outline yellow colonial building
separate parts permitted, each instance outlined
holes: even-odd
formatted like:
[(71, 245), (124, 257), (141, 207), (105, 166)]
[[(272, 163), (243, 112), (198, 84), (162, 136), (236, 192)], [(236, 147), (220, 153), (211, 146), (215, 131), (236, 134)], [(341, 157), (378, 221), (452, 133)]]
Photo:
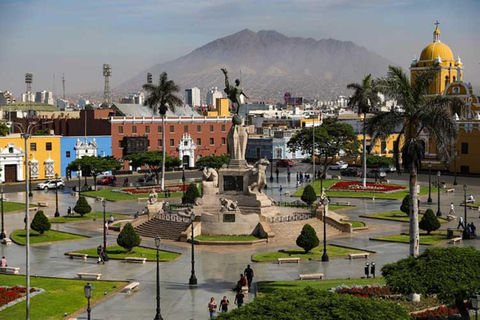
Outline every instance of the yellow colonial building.
[(436, 79), (431, 85), (429, 93), (432, 97), (438, 95), (444, 95), (456, 97), (464, 101), (466, 105), (465, 107), (451, 106), (450, 111), (457, 124), (458, 132), (458, 137), (453, 156), (450, 162), (446, 162), (437, 150), (436, 146), (430, 138), (427, 132), (423, 134), (422, 138), (425, 144), (425, 157), (427, 162), (433, 160), (442, 161), (445, 165), (445, 169), (466, 174), (471, 173), (480, 173), (480, 148), (474, 147), (480, 143), (480, 97), (474, 94), (472, 85), (463, 81), (463, 74), (464, 66), (459, 56), (455, 58), (453, 53), (449, 46), (440, 41), (440, 31), (436, 22), (436, 27), (433, 34), (433, 42), (429, 44), (422, 50), (419, 61), (415, 58), (410, 66), (412, 82), (413, 83), (418, 72), (438, 63), (440, 67)]
[[(29, 170), (32, 180), (53, 178), (56, 174), (60, 174), (60, 136), (48, 135), (44, 136), (32, 136), (28, 140), (27, 147)], [(11, 134), (4, 137), (0, 137), (0, 182), (12, 182), (25, 180), (25, 140), (18, 134)]]

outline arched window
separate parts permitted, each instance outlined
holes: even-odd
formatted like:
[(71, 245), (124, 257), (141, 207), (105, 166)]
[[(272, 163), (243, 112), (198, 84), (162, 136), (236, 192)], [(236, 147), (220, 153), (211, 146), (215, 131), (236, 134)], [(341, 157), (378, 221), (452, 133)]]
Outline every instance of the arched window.
[(447, 74), (445, 77), (445, 86), (447, 86), (449, 82), (449, 77)]
[(424, 152), (421, 152), (425, 155), (427, 150), (426, 149), (426, 144), (424, 140), (420, 140), (420, 143), (422, 147), (422, 151)]

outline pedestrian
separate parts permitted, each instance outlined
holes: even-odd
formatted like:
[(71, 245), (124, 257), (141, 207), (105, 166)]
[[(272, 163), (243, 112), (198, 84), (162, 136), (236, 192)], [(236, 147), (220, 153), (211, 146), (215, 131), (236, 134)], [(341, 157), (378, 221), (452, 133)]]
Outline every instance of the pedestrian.
[(108, 224), (112, 224), (114, 222), (114, 218), (113, 215), (110, 215), (108, 222)]
[(278, 180), (279, 176), (279, 170), (280, 169), (276, 168), (275, 172), (277, 180)]
[(228, 312), (229, 301), (225, 295), (221, 301), (220, 300), (220, 305), (219, 310), (221, 313), (225, 313)]
[(290, 167), (287, 167), (287, 174), (289, 178), (291, 173)]
[(244, 298), (245, 296), (241, 290), (236, 294), (234, 303), (236, 304), (239, 309), (243, 304), (244, 302)]
[(126, 187), (128, 186), (128, 177), (125, 177), (124, 180), (123, 186)]
[(283, 189), (282, 184), (281, 186), (280, 184), (279, 189), (280, 195), (282, 193)]
[(247, 267), (244, 271), (244, 275), (246, 276), (248, 284), (249, 289), (253, 280), (254, 274), (254, 272), (250, 265), (247, 265)]
[(449, 214), (451, 215), (455, 215), (455, 210), (453, 202), (451, 202), (450, 209), (450, 210)]
[(463, 221), (463, 217), (461, 216), (460, 216), (458, 218), (458, 224), (457, 229), (459, 229), (460, 225), (464, 230), (465, 228)]
[(2, 256), (1, 262), (0, 266), (3, 267), (7, 267), (7, 261), (5, 257), (6, 256)]
[(476, 227), (473, 222), (471, 222), (471, 226), (472, 232), (473, 237), (476, 237)]
[(296, 177), (297, 183), (300, 179), (299, 178), (299, 174), (300, 173), (296, 172)]
[(215, 316), (217, 306), (213, 297), (211, 297), (210, 301), (207, 306), (210, 317), (210, 319), (213, 319)]
[(67, 210), (67, 216), (71, 216), (72, 214), (72, 209), (70, 205)]
[(105, 263), (105, 262), (103, 258), (104, 258), (103, 249), (101, 245), (100, 244), (97, 248), (97, 252), (98, 256), (97, 264), (100, 264), (102, 262), (104, 265)]

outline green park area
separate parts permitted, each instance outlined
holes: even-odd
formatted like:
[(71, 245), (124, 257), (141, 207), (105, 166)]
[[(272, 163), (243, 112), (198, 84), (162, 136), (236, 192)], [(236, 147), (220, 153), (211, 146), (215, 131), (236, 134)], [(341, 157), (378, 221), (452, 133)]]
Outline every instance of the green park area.
[[(132, 252), (128, 252), (127, 250), (122, 247), (117, 245), (113, 246), (108, 246), (106, 252), (110, 259), (115, 259), (122, 260), (127, 257), (147, 258), (147, 261), (156, 261), (156, 249), (154, 249), (143, 247), (134, 247)], [(170, 261), (174, 260), (180, 256), (180, 254), (172, 252), (165, 251), (159, 250), (159, 257), (160, 261)], [(89, 258), (90, 257), (98, 258), (97, 248), (90, 248), (82, 250), (77, 250), (67, 253), (75, 253), (88, 254)]]
[[(63, 319), (65, 314), (71, 314), (83, 308), (86, 308), (87, 303), (84, 293), (85, 280), (74, 280), (54, 278), (31, 277), (30, 287), (41, 288), (46, 291), (32, 297), (30, 303), (30, 319), (37, 319), (51, 320), (56, 319)], [(119, 290), (125, 286), (128, 282), (112, 281), (94, 281), (91, 301), (93, 303), (107, 295)], [(25, 306), (26, 302), (22, 301), (0, 312), (0, 319), (21, 319), (25, 318)], [(26, 280), (25, 276), (9, 275), (0, 275), (0, 283), (7, 286), (26, 285)]]
[[(307, 253), (303, 249), (282, 250), (278, 251), (259, 254), (254, 254), (251, 259), (256, 262), (276, 262), (278, 258), (295, 258), (317, 260), (321, 259), (323, 252), (323, 246), (317, 246)], [(347, 257), (349, 253), (357, 253), (366, 252), (361, 250), (348, 248), (332, 245), (327, 245), (327, 253), (330, 258)]]
[[(447, 236), (446, 231), (435, 231), (430, 234), (424, 233), (420, 233), (420, 245), (434, 245), (448, 242), (450, 240)], [(410, 243), (409, 234), (401, 234), (399, 235), (393, 235), (371, 238), (371, 240), (374, 240), (390, 242), (406, 243)], [(458, 232), (454, 232), (454, 236), (459, 236), (461, 232), (459, 230)]]
[(346, 220), (342, 220), (341, 222), (345, 223), (349, 223), (351, 224), (353, 228), (362, 228), (366, 226), (366, 224), (362, 221)]
[[(95, 191), (90, 191), (82, 192), (81, 194), (88, 197), (98, 198), (99, 197), (105, 198), (108, 201), (117, 201), (132, 200), (136, 200), (140, 198), (149, 198), (149, 193), (136, 193), (128, 194), (130, 193), (119, 192), (124, 189), (113, 188), (108, 188)], [(172, 192), (169, 196), (173, 198), (178, 197), (183, 197), (183, 192)], [(158, 198), (165, 198), (165, 193), (158, 193)], [(131, 187), (125, 189), (133, 189)]]
[[(58, 231), (53, 230), (45, 231), (43, 235), (34, 230), (30, 230), (30, 244), (34, 244), (47, 243), (60, 241), (83, 240), (89, 237), (69, 233)], [(26, 245), (26, 233), (24, 229), (17, 229), (12, 232), (11, 237), (12, 241), (22, 245)]]
[[(25, 204), (23, 203), (18, 203), (14, 202), (4, 201), (3, 204), (3, 209), (6, 214), (6, 212), (25, 211)], [(30, 207), (35, 207), (34, 205), (30, 205)]]
[[(52, 223), (68, 223), (80, 221), (85, 221), (92, 220), (103, 219), (103, 213), (101, 212), (91, 212), (82, 216), (78, 214), (73, 215), (69, 216), (64, 216), (51, 218), (48, 220)], [(106, 215), (106, 219), (109, 219), (110, 216), (113, 216), (115, 218), (125, 218), (129, 216), (117, 213), (108, 213), (107, 211)]]
[[(400, 211), (391, 211), (387, 212), (375, 213), (362, 215), (359, 217), (367, 218), (383, 220), (397, 221), (402, 222), (409, 222), (409, 216), (407, 216), (404, 212)], [(447, 220), (439, 217), (438, 219), (441, 223), (445, 223), (449, 221)], [(419, 220), (421, 220), (423, 216), (423, 214), (419, 214)]]

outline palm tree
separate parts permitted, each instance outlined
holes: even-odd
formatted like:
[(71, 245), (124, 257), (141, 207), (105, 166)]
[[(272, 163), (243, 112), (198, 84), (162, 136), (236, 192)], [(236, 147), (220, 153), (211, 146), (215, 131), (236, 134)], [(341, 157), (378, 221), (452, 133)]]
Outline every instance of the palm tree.
[(366, 152), (366, 132), (365, 128), (366, 124), (366, 114), (373, 111), (373, 107), (375, 107), (379, 102), (378, 91), (370, 74), (363, 79), (361, 84), (355, 83), (348, 84), (346, 88), (355, 90), (354, 94), (349, 98), (348, 105), (350, 107), (357, 106), (357, 112), (359, 115), (363, 113), (364, 117), (363, 120), (363, 139), (362, 162), (362, 184), (365, 189), (366, 185), (366, 173), (367, 169)]
[[(419, 238), (418, 207), (416, 187), (417, 183), (417, 171), (421, 166), (421, 161), (425, 152), (423, 142), (420, 137), (421, 132), (426, 131), (437, 146), (438, 153), (449, 159), (450, 147), (457, 137), (457, 130), (455, 122), (450, 113), (449, 108), (451, 103), (461, 103), (458, 99), (440, 95), (434, 96), (428, 94), (429, 86), (438, 73), (438, 66), (433, 66), (418, 74), (412, 83), (400, 67), (390, 66), (387, 77), (376, 81), (377, 89), (387, 96), (397, 101), (398, 105), (402, 107), (404, 111), (399, 111), (393, 108), (388, 112), (380, 112), (366, 122), (367, 132), (371, 134), (373, 143), (378, 138), (384, 139), (400, 128), (400, 133), (394, 146), (394, 158), (397, 169), (400, 174), (400, 164), (404, 169), (409, 170), (410, 214), (410, 224), (409, 228), (410, 240), (410, 255), (415, 256), (419, 255)], [(400, 142), (403, 137), (403, 145), (400, 151)]]
[(180, 105), (184, 102), (174, 94), (180, 92), (180, 88), (173, 80), (169, 80), (166, 72), (161, 72), (159, 79), (159, 84), (156, 85), (149, 83), (143, 85), (143, 89), (147, 91), (148, 95), (145, 101), (144, 105), (148, 106), (153, 109), (153, 114), (157, 115), (157, 107), (162, 119), (162, 166), (161, 189), (164, 190), (165, 170), (166, 153), (165, 150), (166, 141), (165, 136), (165, 118), (168, 108), (173, 112), (175, 111), (175, 107)]

